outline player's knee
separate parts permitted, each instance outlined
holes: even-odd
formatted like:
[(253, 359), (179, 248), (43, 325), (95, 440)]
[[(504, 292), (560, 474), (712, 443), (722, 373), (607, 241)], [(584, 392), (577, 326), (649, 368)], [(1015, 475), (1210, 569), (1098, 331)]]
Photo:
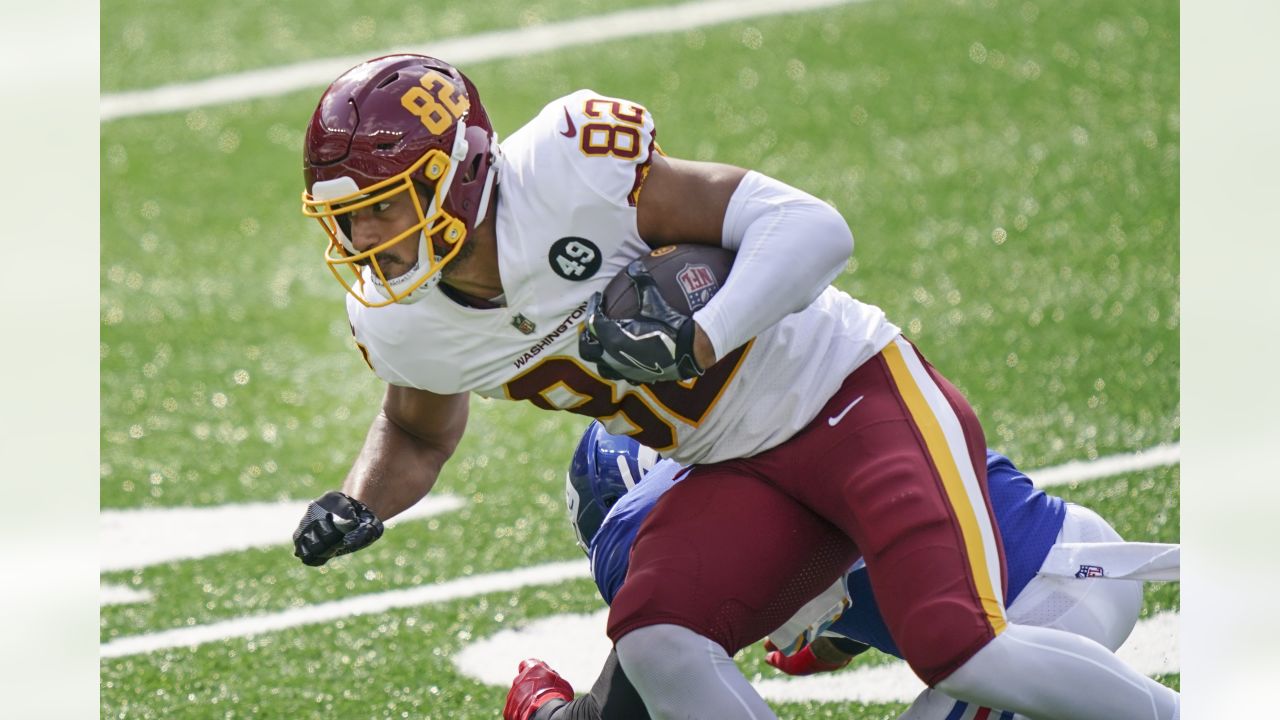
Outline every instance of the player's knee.
[(723, 647), (689, 628), (672, 624), (658, 624), (637, 629), (627, 633), (616, 642), (618, 661), (639, 696), (643, 699), (650, 716), (657, 718), (698, 717), (762, 720), (775, 717), (766, 703), (757, 695)]
[(996, 642), (994, 637), (992, 642), (986, 643), (979, 652), (973, 654), (948, 669), (929, 684), (936, 690), (950, 697), (976, 705), (1001, 706), (997, 700), (1001, 698), (1001, 689), (1008, 684), (1008, 675), (1017, 670), (1011, 661), (1007, 643)]
[(631, 678), (637, 676), (632, 674), (633, 669), (641, 676), (648, 674), (649, 669), (663, 662), (667, 657), (660, 644), (661, 633), (654, 629), (662, 626), (648, 626), (628, 632), (615, 642), (619, 663)]
[(906, 618), (903, 629), (895, 635), (899, 649), (913, 670), (923, 681), (932, 686), (949, 676), (989, 642), (996, 635), (984, 616), (975, 613), (972, 604), (949, 600), (938, 600), (922, 606)]
[(684, 679), (698, 676), (703, 669), (700, 664), (709, 662), (708, 640), (691, 630), (677, 625), (659, 624), (639, 628), (623, 635), (615, 644), (619, 663), (632, 683), (651, 706), (657, 696), (663, 696), (657, 690), (679, 684)]

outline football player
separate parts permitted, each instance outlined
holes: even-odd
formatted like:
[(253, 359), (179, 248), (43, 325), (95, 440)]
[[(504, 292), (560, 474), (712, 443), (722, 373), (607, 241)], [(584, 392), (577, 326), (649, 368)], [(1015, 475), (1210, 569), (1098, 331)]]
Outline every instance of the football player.
[[(1089, 637), (1114, 651), (1125, 641), (1139, 617), (1143, 579), (1175, 579), (1178, 571), (1178, 546), (1123, 542), (1117, 532), (1093, 511), (1042, 492), (1004, 456), (987, 450), (988, 486), (999, 529), (1006, 540), (1009, 582), (1005, 595), (1010, 621), (1059, 629)], [(610, 434), (596, 421), (582, 435), (566, 478), (566, 502), (577, 542), (588, 554), (593, 578), (607, 604), (625, 583), (632, 541), (659, 498), (679, 481), (684, 467), (670, 459), (656, 462), (656, 453), (627, 437)], [(788, 655), (768, 642), (767, 662), (790, 675), (802, 675), (838, 669), (869, 647), (901, 657), (881, 615), (864, 565), (860, 562), (819, 603), (770, 636), (791, 651)], [(521, 664), (504, 709), (504, 720), (607, 720), (648, 717), (612, 653), (591, 692), (575, 699), (568, 683), (544, 663), (530, 659)], [(969, 706), (927, 688), (902, 717), (923, 720), (974, 717), (1007, 720), (1014, 714)], [(1055, 567), (1049, 555), (1054, 547), (1072, 547), (1079, 562), (1072, 573)], [(1079, 570), (1081, 564), (1104, 574), (1098, 576)]]
[[(328, 241), (326, 264), (347, 291), (348, 319), (364, 358), (387, 386), (382, 406), (344, 483), (310, 504), (294, 534), (297, 557), (311, 566), (364, 547), (381, 536), (383, 523), (428, 493), (464, 432), (471, 393), (591, 416), (694, 469), (656, 507), (633, 545), (629, 580), (612, 603), (608, 630), (622, 666), (655, 717), (693, 711), (708, 717), (772, 717), (772, 712), (735, 668), (726, 649), (754, 642), (843, 575), (861, 555), (884, 601), (883, 618), (901, 652), (918, 676), (958, 698), (1049, 717), (1166, 720), (1177, 715), (1178, 694), (1135, 672), (1099, 644), (1059, 630), (1012, 625), (1005, 614), (1003, 548), (988, 507), (983, 430), (965, 399), (879, 310), (829, 286), (853, 252), (849, 226), (829, 204), (781, 182), (734, 166), (665, 157), (657, 148), (655, 120), (643, 105), (584, 89), (554, 100), (500, 145), (475, 86), (453, 65), (421, 55), (390, 55), (363, 63), (340, 76), (322, 95), (305, 134), (303, 213), (318, 220)], [(725, 286), (691, 317), (671, 309), (634, 258), (671, 242), (719, 245), (738, 253)], [(632, 319), (610, 319), (598, 311), (602, 287), (625, 270), (646, 311)], [(1016, 684), (995, 680), (1036, 667), (1035, 677)]]

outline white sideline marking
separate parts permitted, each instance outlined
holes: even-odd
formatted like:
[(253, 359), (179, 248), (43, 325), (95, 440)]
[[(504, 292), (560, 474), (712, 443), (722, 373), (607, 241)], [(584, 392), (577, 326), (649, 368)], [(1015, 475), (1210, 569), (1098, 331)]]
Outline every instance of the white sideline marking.
[[(100, 512), (101, 571), (139, 568), (159, 563), (204, 557), (226, 552), (286, 544), (310, 500), (298, 500), (273, 503), (255, 503), (209, 507), (186, 507), (155, 509), (109, 510)], [(418, 519), (459, 509), (465, 504), (461, 498), (441, 494), (431, 495), (389, 522), (388, 527), (404, 520)]]
[[(460, 672), (483, 683), (499, 686), (508, 686), (519, 661), (534, 656), (545, 661), (582, 693), (590, 690), (610, 649), (605, 633), (607, 609), (587, 615), (562, 615), (541, 619), (518, 629), (506, 630), (468, 645), (452, 660)], [(903, 661), (890, 664), (800, 678), (771, 678), (752, 683), (764, 698), (778, 702), (808, 701), (911, 702), (925, 687)], [(1178, 634), (1179, 613), (1167, 612), (1140, 621), (1118, 654), (1139, 672), (1149, 675), (1179, 673)], [(745, 652), (762, 652), (757, 646)]]
[(99, 597), (101, 606), (149, 602), (153, 597), (149, 591), (139, 591), (125, 586), (115, 585), (100, 585)]
[(589, 568), (583, 560), (577, 559), (510, 571), (474, 576), (448, 582), (355, 597), (293, 609), (278, 613), (244, 617), (212, 624), (174, 629), (146, 635), (129, 636), (100, 645), (100, 658), (114, 658), (166, 649), (197, 646), (203, 643), (245, 637), (305, 625), (320, 623), (495, 592), (516, 590), (527, 586), (556, 583), (567, 580), (589, 577)]
[(149, 89), (108, 94), (100, 96), (100, 122), (134, 116), (183, 110), (208, 105), (274, 96), (311, 87), (323, 87), (350, 68), (372, 57), (403, 52), (429, 54), (459, 65), (513, 57), (624, 38), (662, 34), (757, 17), (794, 13), (865, 1), (859, 0), (711, 0), (668, 6), (628, 10), (525, 28), (486, 32), (464, 37), (444, 38), (424, 44), (406, 46), (248, 71), (188, 83), (174, 84)]
[(1026, 473), (1038, 487), (1047, 487), (1075, 482), (1087, 481), (1120, 474), (1180, 463), (1180, 442), (1155, 446), (1137, 452), (1100, 458), (1092, 461), (1073, 461), (1057, 466)]

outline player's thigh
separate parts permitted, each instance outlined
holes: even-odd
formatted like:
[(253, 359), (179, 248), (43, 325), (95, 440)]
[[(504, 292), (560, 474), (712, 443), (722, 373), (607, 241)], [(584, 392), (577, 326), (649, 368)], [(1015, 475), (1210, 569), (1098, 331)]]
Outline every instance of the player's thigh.
[(731, 654), (777, 628), (811, 598), (843, 575), (857, 558), (857, 549), (842, 532), (761, 479), (721, 466), (698, 467), (663, 496), (642, 525), (633, 544), (627, 578), (611, 606), (608, 634), (615, 642), (629, 631), (653, 624), (674, 624), (686, 627), (721, 644)]
[(862, 550), (877, 603), (898, 648), (917, 673), (928, 682), (937, 682), (973, 655), (1003, 628), (1003, 549), (987, 495), (984, 435), (967, 401), (906, 342), (900, 340), (855, 371), (809, 427), (791, 441), (752, 460), (769, 479), (844, 530)]
[[(1142, 606), (1142, 582), (1101, 578), (1075, 578), (1037, 575), (1024, 589), (1008, 608), (1009, 620), (1014, 623), (1055, 628), (1090, 638), (1114, 651), (1127, 639), (1136, 623)], [(1122, 541), (1121, 536), (1100, 515), (1087, 508), (1069, 503), (1059, 542), (1081, 543)]]

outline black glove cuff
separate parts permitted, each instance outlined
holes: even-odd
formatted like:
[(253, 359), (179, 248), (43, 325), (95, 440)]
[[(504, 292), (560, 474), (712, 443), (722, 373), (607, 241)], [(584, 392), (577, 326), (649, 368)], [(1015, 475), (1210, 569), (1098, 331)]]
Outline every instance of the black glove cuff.
[(685, 319), (678, 330), (676, 340), (677, 367), (681, 377), (685, 380), (703, 375), (705, 369), (700, 367), (695, 359), (694, 346), (694, 339), (696, 335), (696, 324), (691, 317)]

